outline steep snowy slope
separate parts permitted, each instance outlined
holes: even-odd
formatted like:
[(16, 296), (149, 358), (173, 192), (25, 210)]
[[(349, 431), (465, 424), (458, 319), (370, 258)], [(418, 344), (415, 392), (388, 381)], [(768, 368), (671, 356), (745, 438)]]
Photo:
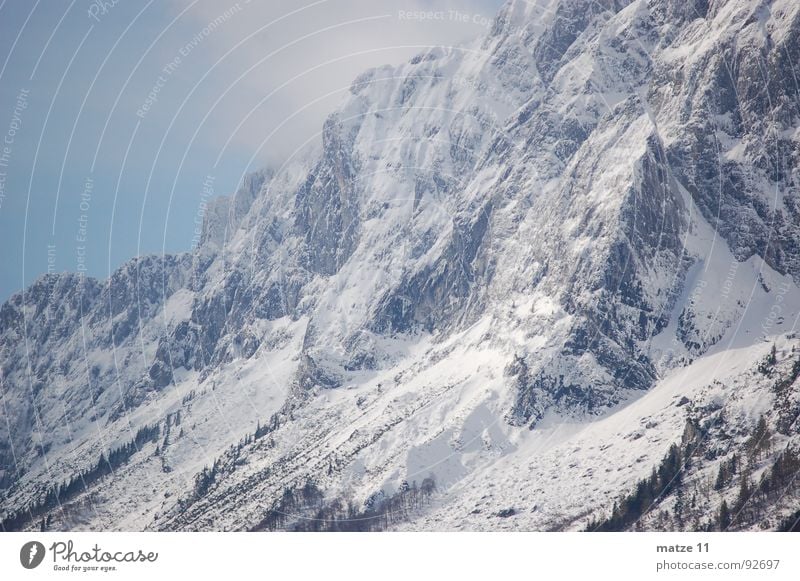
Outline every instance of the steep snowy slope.
[[(720, 470), (737, 452), (742, 467), (751, 462), (750, 484), (754, 490), (784, 449), (798, 450), (800, 443), (797, 427), (800, 397), (797, 385), (784, 392), (776, 392), (775, 386), (781, 379), (798, 377), (792, 369), (800, 359), (798, 339), (778, 338), (778, 365), (767, 374), (758, 369), (770, 352), (771, 342), (743, 349), (729, 349), (701, 359), (670, 374), (643, 397), (599, 421), (588, 423), (565, 423), (557, 420), (525, 435), (514, 452), (488, 464), (441, 492), (430, 509), (400, 527), (411, 530), (593, 530), (599, 528), (597, 518), (610, 516), (612, 506), (623, 501), (624, 494), (633, 493), (639, 480), (647, 480), (675, 444), (689, 455), (681, 473), (680, 486), (657, 488), (662, 497), (646, 509), (644, 514), (613, 530), (702, 530), (707, 526), (716, 531), (720, 504), (727, 496), (730, 506), (739, 486), (738, 474), (720, 489), (713, 487)], [(738, 524), (737, 529), (773, 529), (798, 508), (800, 489), (789, 481), (756, 517)], [(762, 415), (766, 418), (770, 437), (769, 452), (750, 459), (747, 445)], [(680, 488), (684, 504), (682, 520), (675, 517), (676, 489)], [(745, 497), (754, 506), (761, 498)]]
[[(322, 146), (249, 178), (233, 198), (216, 201), (207, 214), (200, 246), (189, 255), (133, 260), (105, 283), (65, 275), (45, 279), (10, 300), (0, 311), (4, 432), (0, 437), (0, 486), (7, 528), (33, 527), (135, 529), (247, 529), (262, 526), (296, 489), (324, 508), (339, 499), (369, 510), (427, 478), (437, 487), (413, 528), (575, 528), (645, 476), (683, 432), (687, 417), (672, 398), (713, 399), (713, 374), (747, 383), (758, 396), (741, 404), (768, 411), (777, 405), (765, 384), (746, 375), (777, 339), (785, 367), (800, 306), (796, 178), (798, 100), (791, 67), (800, 46), (800, 8), (794, 2), (641, 0), (508, 2), (485, 39), (468, 46), (427, 51), (403, 65), (369, 70), (354, 81), (345, 100), (322, 127)], [(295, 520), (307, 518), (308, 506), (293, 505)], [(788, 423), (786, 441), (797, 435), (797, 423)]]

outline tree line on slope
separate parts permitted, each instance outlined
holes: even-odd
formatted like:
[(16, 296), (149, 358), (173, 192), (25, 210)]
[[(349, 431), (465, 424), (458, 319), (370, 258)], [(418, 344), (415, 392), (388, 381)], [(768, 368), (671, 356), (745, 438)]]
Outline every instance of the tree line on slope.
[(703, 434), (699, 427), (691, 421), (687, 421), (681, 444), (672, 444), (657, 468), (654, 467), (650, 477), (639, 481), (632, 493), (623, 496), (619, 501), (614, 503), (610, 517), (591, 520), (585, 530), (591, 532), (624, 531), (631, 527), (648, 511), (674, 490), (681, 487), (684, 468), (690, 466), (697, 442)]
[(313, 481), (308, 481), (300, 488), (285, 488), (282, 496), (251, 531), (268, 531), (283, 530), (301, 532), (374, 532), (386, 530), (393, 525), (408, 521), (414, 513), (430, 502), (432, 496), (436, 489), (435, 479), (431, 476), (422, 481), (419, 486), (415, 480), (410, 484), (404, 481), (398, 491), (388, 497), (382, 493), (373, 494), (361, 509), (354, 502), (336, 498), (326, 503), (323, 493)]
[[(159, 423), (152, 425), (146, 425), (138, 429), (133, 439), (102, 454), (94, 465), (63, 482), (51, 487), (39, 498), (30, 502), (24, 509), (9, 515), (4, 519), (0, 521), (0, 531), (19, 531), (25, 526), (72, 499), (89, 488), (93, 484), (105, 477), (128, 462), (134, 454), (149, 442), (154, 442), (159, 438), (160, 430)], [(43, 519), (40, 528), (45, 531), (50, 519)]]
[[(673, 444), (651, 476), (638, 482), (633, 492), (624, 496), (615, 503), (610, 516), (593, 520), (586, 526), (586, 531), (623, 531), (637, 528), (643, 516), (652, 511), (670, 495), (674, 496), (673, 508), (660, 511), (655, 520), (656, 529), (684, 529), (690, 516), (695, 516), (691, 528), (698, 531), (726, 531), (742, 528), (760, 522), (769, 515), (769, 507), (800, 487), (797, 477), (800, 473), (800, 453), (790, 444), (778, 453), (756, 481), (753, 476), (760, 462), (769, 457), (773, 449), (773, 435), (762, 415), (743, 446), (742, 454), (735, 452), (720, 463), (712, 489), (723, 497), (717, 513), (703, 520), (697, 517), (703, 510), (701, 496), (705, 495), (705, 505), (710, 501), (709, 491), (687, 490), (683, 478), (693, 462), (702, 463), (698, 446), (693, 445), (703, 434), (698, 430), (695, 436), (687, 439), (686, 434), (681, 444)], [(778, 527), (797, 528), (797, 523), (790, 518)], [(737, 492), (732, 499), (727, 491), (738, 484)]]
[[(776, 433), (772, 432), (765, 416), (760, 416), (744, 443), (720, 463), (712, 485), (696, 478), (689, 485), (684, 482), (687, 473), (716, 457), (716, 450), (704, 450), (709, 430), (717, 429), (716, 439), (730, 439), (731, 435), (726, 432), (724, 410), (702, 430), (696, 420), (688, 420), (681, 443), (673, 445), (649, 478), (639, 481), (632, 492), (624, 495), (615, 503), (610, 516), (594, 518), (585, 529), (589, 531), (618, 531), (642, 528), (644, 517), (650, 518), (650, 527), (659, 530), (683, 530), (687, 528), (702, 531), (742, 529), (751, 526), (772, 526), (780, 530), (798, 530), (797, 516), (775, 523), (769, 509), (792, 498), (800, 488), (800, 454), (796, 446), (789, 444), (776, 454), (775, 449), (778, 435), (791, 437), (796, 434), (800, 405), (795, 386), (800, 375), (800, 361), (793, 346), (792, 355), (793, 361), (788, 373), (778, 376), (771, 388), (776, 397), (771, 413)], [(758, 365), (757, 371), (770, 379), (776, 374), (777, 350), (775, 345)], [(709, 518), (707, 506), (713, 499), (713, 492), (722, 497), (718, 509)], [(669, 507), (665, 506), (667, 497), (675, 501)]]

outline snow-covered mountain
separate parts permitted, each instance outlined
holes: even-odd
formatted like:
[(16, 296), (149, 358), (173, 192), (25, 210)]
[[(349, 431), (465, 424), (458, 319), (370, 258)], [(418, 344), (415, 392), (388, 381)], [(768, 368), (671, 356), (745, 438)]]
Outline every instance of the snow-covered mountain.
[[(797, 194), (800, 104), (793, 63), (800, 62), (800, 5), (792, 0), (547, 0), (508, 2), (487, 35), (469, 46), (426, 51), (403, 65), (369, 70), (353, 81), (349, 95), (322, 127), (322, 145), (248, 178), (234, 197), (216, 199), (206, 213), (200, 245), (189, 255), (135, 258), (104, 282), (67, 274), (43, 277), (0, 308), (0, 360), (5, 430), (0, 430), (0, 490), (5, 528), (204, 530), (296, 528), (524, 529), (611, 528), (780, 528), (798, 507), (799, 486), (770, 472), (790, 469), (800, 442), (799, 342), (794, 335), (800, 304), (800, 198)], [(733, 516), (720, 521), (723, 499)], [(743, 498), (739, 480), (752, 487)]]

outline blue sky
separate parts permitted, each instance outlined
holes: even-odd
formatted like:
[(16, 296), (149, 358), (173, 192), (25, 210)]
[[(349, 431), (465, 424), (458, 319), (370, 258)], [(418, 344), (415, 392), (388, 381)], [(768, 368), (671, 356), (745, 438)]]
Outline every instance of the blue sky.
[[(263, 166), (279, 164), (304, 141), (315, 138), (325, 114), (334, 107), (354, 76), (366, 67), (401, 61), (429, 46), (455, 44), (484, 33), (501, 0), (372, 0), (170, 1), (96, 0), (0, 0), (0, 280), (0, 301), (22, 288), (46, 271), (74, 271), (84, 267), (89, 275), (104, 278), (127, 259), (136, 255), (189, 250), (206, 176), (213, 176), (215, 194), (231, 194), (245, 173)], [(419, 18), (424, 11), (437, 11), (433, 18)]]

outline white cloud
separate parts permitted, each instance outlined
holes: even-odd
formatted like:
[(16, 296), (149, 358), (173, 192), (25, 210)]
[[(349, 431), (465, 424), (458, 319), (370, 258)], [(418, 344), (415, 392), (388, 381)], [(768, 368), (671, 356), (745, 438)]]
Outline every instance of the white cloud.
[[(188, 45), (194, 42), (191, 58), (202, 58), (211, 91), (198, 90), (196, 106), (208, 117), (203, 135), (221, 148), (229, 139), (231, 144), (226, 152), (253, 152), (261, 148), (260, 162), (278, 163), (301, 143), (319, 131), (325, 115), (335, 106), (354, 77), (368, 67), (400, 62), (430, 46), (458, 44), (486, 33), (500, 0), (444, 0), (433, 3), (422, 0), (317, 0), (280, 0), (224, 4), (210, 0), (200, 0), (186, 15), (181, 34)], [(186, 2), (175, 2), (175, 11), (184, 9)], [(275, 129), (293, 115), (280, 130)]]

